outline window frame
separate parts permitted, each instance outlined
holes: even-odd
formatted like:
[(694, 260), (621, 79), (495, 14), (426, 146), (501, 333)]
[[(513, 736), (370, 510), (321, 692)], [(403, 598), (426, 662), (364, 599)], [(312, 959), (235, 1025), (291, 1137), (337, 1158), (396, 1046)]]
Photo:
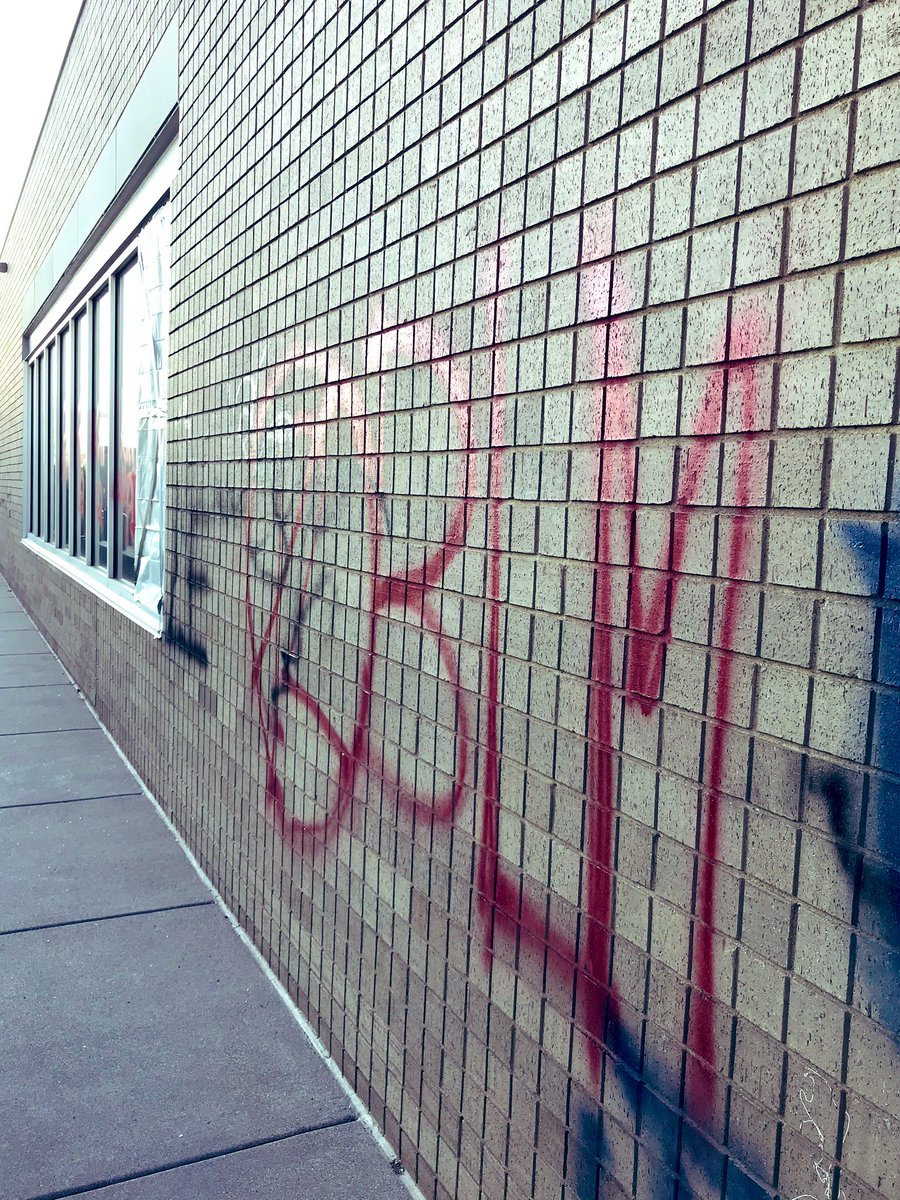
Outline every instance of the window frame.
[[(115, 574), (120, 561), (120, 522), (118, 444), (120, 409), (120, 330), (123, 324), (120, 275), (137, 260), (139, 236), (148, 223), (171, 200), (168, 189), (143, 215), (141, 221), (77, 296), (29, 348), (25, 363), (23, 544), (158, 637), (162, 636), (163, 614), (151, 612), (135, 600), (135, 582)], [(106, 447), (106, 563), (101, 563), (97, 501), (99, 488), (97, 410), (98, 384), (105, 371), (109, 410), (104, 419)], [(62, 380), (64, 372), (68, 381), (71, 460), (68, 487), (70, 517), (67, 540), (62, 535), (63, 452), (62, 423), (64, 413)], [(108, 295), (108, 345), (97, 345), (97, 311), (102, 296)], [(84, 484), (85, 530), (85, 555), (80, 555), (80, 458), (84, 453), (86, 465)], [(87, 382), (86, 447), (81, 446), (79, 425), (85, 398), (81, 384)], [(165, 495), (160, 496), (161, 509), (165, 512)]]

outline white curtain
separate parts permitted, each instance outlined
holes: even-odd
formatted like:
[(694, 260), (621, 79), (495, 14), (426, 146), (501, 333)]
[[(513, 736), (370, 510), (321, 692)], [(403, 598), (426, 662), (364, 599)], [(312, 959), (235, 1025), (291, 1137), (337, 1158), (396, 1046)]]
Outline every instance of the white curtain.
[(168, 203), (155, 212), (138, 237), (138, 268), (141, 285), (141, 320), (136, 473), (136, 523), (135, 527), (136, 571), (135, 600), (148, 611), (158, 616), (162, 611), (164, 551), (165, 440), (166, 433), (170, 264), (170, 207)]

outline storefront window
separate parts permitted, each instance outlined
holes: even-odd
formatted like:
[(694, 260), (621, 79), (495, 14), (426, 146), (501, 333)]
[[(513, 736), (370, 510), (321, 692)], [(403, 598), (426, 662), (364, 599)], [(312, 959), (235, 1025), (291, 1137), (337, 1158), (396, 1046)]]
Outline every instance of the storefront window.
[(28, 465), (28, 537), (67, 559), (76, 559), (120, 594), (124, 588), (143, 612), (161, 616), (164, 524), (164, 472), (168, 334), (169, 244), (168, 204), (154, 211), (135, 239), (112, 258), (110, 267), (49, 338), (44, 338), (29, 361), (27, 409), (31, 450)]

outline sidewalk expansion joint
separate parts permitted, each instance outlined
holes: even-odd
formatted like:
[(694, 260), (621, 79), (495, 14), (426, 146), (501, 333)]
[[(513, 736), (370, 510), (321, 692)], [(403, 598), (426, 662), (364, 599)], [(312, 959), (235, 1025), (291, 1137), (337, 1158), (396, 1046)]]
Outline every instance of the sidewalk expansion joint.
[(279, 1143), (295, 1137), (355, 1123), (358, 1119), (355, 1113), (330, 1121), (299, 1127), (286, 1133), (257, 1139), (222, 1149), (190, 1157), (160, 1166), (117, 1176), (64, 1190), (37, 1194), (27, 1198), (27, 1200), (61, 1200), (140, 1179), (148, 1178), (189, 1166), (209, 1161), (245, 1151)]
[[(48, 685), (47, 681), (42, 681), (35, 683), (16, 682), (14, 683), (0, 684), (0, 690), (30, 689), (49, 686), (58, 687), (71, 686), (69, 678), (60, 678), (59, 680), (53, 681)], [(0, 654), (0, 661), (6, 656)]]
[[(0, 659), (7, 656), (28, 657), (51, 654), (53, 653), (47, 646), (43, 649), (33, 650), (24, 650), (20, 649), (6, 650), (0, 649)], [(10, 632), (25, 632), (25, 629), (20, 631), (0, 631), (0, 639), (2, 639), (3, 635)]]
[(99, 727), (92, 721), (89, 725), (78, 725), (62, 728), (57, 728), (50, 730), (34, 730), (6, 731), (0, 732), (0, 738), (7, 737), (44, 736), (48, 734), (59, 734), (69, 732), (78, 732), (94, 730)]
[(9, 810), (27, 808), (43, 808), (60, 805), (84, 803), (95, 800), (112, 799), (126, 799), (136, 797), (143, 797), (143, 792), (137, 791), (128, 791), (124, 792), (120, 790), (112, 793), (74, 797), (67, 797), (51, 800), (37, 800), (17, 802), (9, 804), (0, 804), (0, 813)]
[(52, 922), (4, 930), (0, 928), (0, 938), (26, 933), (118, 920), (124, 918), (152, 915), (211, 906), (216, 904), (214, 900), (198, 901), (131, 911)]

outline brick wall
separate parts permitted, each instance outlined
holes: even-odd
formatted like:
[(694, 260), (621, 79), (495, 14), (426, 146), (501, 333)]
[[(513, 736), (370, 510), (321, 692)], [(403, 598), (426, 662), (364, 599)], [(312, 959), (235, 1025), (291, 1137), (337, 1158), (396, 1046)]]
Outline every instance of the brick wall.
[(898, 1055), (900, 545), (894, 469), (898, 332), (897, 137), (900, 7), (829, 0), (480, 2), (145, 4), (134, 19), (110, 0), (88, 0), (6, 253), (26, 276), (41, 259), (172, 10), (180, 20), (181, 170), (174, 192), (166, 637), (158, 643), (20, 549), (21, 373), (14, 270), (0, 284), (0, 564), (378, 1120), (427, 1197), (862, 1200), (894, 1195), (900, 1174)]

